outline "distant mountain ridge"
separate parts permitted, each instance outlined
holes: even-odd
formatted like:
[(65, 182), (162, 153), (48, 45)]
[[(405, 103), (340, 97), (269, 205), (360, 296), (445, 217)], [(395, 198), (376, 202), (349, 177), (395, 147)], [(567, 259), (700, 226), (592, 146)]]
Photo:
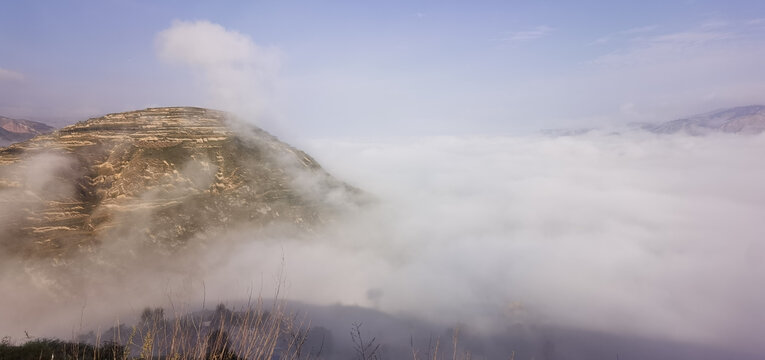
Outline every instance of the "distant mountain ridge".
[(692, 135), (703, 135), (715, 132), (742, 134), (758, 134), (765, 131), (765, 106), (761, 105), (749, 105), (715, 110), (710, 112), (657, 124), (636, 124), (639, 128), (650, 132), (662, 134), (669, 134), (683, 132)]
[(28, 140), (38, 135), (46, 134), (52, 132), (54, 128), (46, 124), (28, 120), (7, 118), (9, 117), (0, 116), (0, 147), (7, 146), (14, 143)]
[(583, 135), (595, 131), (607, 131), (611, 134), (617, 135), (625, 131), (641, 130), (657, 134), (673, 134), (682, 133), (694, 136), (701, 136), (716, 133), (723, 133), (749, 135), (755, 135), (765, 132), (765, 105), (750, 105), (719, 109), (705, 113), (659, 123), (629, 123), (626, 128), (601, 129), (597, 128), (570, 128), (548, 129), (540, 130), (541, 134), (554, 137)]

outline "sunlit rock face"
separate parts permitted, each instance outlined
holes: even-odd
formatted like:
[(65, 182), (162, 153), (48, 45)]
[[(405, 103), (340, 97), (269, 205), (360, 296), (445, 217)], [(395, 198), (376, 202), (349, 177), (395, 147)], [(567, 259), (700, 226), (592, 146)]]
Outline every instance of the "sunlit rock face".
[(307, 154), (284, 143), (260, 129), (231, 120), (226, 113), (202, 108), (174, 107), (150, 109), (114, 114), (87, 120), (0, 150), (0, 243), (5, 251), (29, 258), (47, 258), (55, 262), (66, 262), (72, 255), (93, 252), (113, 241), (129, 241), (142, 247), (170, 253), (196, 239), (210, 241), (211, 234), (246, 225), (256, 239), (258, 230), (277, 225), (309, 231), (327, 221), (348, 202), (359, 197), (358, 191), (331, 177)]
[(5, 146), (30, 139), (38, 135), (45, 134), (52, 132), (54, 128), (42, 123), (33, 121), (14, 119), (0, 116), (0, 146)]

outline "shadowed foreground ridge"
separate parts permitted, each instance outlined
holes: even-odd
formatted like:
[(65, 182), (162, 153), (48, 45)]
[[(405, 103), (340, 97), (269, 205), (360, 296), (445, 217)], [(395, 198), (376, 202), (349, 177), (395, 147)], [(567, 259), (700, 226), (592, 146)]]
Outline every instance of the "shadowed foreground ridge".
[(0, 217), (0, 244), (6, 251), (36, 258), (48, 258), (64, 263), (70, 254), (92, 252), (97, 245), (116, 239), (151, 246), (153, 251), (178, 247), (217, 230), (248, 224), (258, 229), (275, 224), (292, 224), (305, 231), (327, 220), (339, 204), (327, 200), (330, 194), (335, 199), (358, 194), (356, 190), (332, 178), (310, 156), (282, 142), (257, 127), (233, 122), (225, 112), (189, 107), (167, 107), (113, 114), (87, 120), (0, 150), (0, 201), (4, 202)]

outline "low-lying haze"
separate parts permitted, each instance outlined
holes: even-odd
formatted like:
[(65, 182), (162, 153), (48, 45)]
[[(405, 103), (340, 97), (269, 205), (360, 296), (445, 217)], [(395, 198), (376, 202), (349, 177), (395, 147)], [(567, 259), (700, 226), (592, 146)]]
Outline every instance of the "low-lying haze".
[[(758, 257), (763, 253), (761, 216), (765, 206), (764, 173), (756, 163), (765, 149), (765, 137), (716, 136), (701, 138), (634, 133), (623, 136), (600, 135), (556, 138), (448, 137), (381, 143), (356, 143), (318, 142), (310, 148), (332, 172), (380, 196), (381, 207), (354, 220), (355, 228), (342, 228), (335, 237), (351, 252), (334, 261), (315, 260), (316, 268), (336, 268), (324, 279), (357, 284), (327, 294), (348, 294), (350, 302), (365, 303), (363, 287), (382, 289), (379, 307), (392, 311), (408, 311), (444, 321), (482, 321), (497, 327), (525, 319), (584, 328), (756, 348), (763, 321), (759, 308), (765, 295), (757, 286), (765, 274)], [(308, 256), (286, 254), (288, 263), (311, 263)], [(316, 278), (306, 278), (306, 283), (319, 284)]]
[[(254, 288), (268, 298), (276, 277), (283, 278), (285, 298), (309, 303), (359, 305), (448, 325), (461, 323), (481, 331), (496, 331), (515, 324), (554, 326), (704, 344), (762, 353), (759, 335), (765, 330), (760, 309), (765, 293), (759, 286), (765, 275), (760, 259), (763, 253), (761, 215), (765, 210), (765, 172), (757, 164), (765, 149), (765, 137), (728, 135), (697, 137), (636, 132), (617, 136), (597, 133), (578, 137), (435, 137), (381, 142), (315, 141), (305, 146), (330, 172), (377, 197), (376, 203), (333, 223), (314, 234), (297, 238), (273, 235), (265, 239), (244, 228), (219, 237), (227, 246), (209, 249), (182, 262), (191, 272), (151, 261), (113, 285), (136, 295), (117, 303), (101, 304), (98, 294), (114, 295), (93, 273), (82, 278), (94, 285), (71, 307), (58, 306), (55, 300), (41, 297), (48, 306), (10, 296), (2, 299), (3, 318), (19, 316), (40, 332), (55, 318), (79, 319), (79, 305), (85, 314), (106, 308), (100, 316), (112, 316), (109, 311), (139, 309), (148, 302), (199, 303), (203, 288), (210, 302), (241, 298)], [(21, 275), (3, 270), (3, 286), (22, 294), (34, 285), (14, 282)]]
[[(213, 234), (224, 245), (196, 247), (170, 256), (137, 257), (126, 239), (112, 239), (103, 248), (110, 261), (133, 270), (124, 273), (100, 272), (89, 265), (72, 272), (73, 285), (64, 297), (27, 262), (5, 257), (0, 260), (0, 335), (65, 336), (83, 329), (109, 326), (149, 305), (194, 309), (206, 304), (245, 298), (253, 291), (268, 298), (279, 283), (281, 297), (306, 303), (356, 305), (447, 326), (458, 324), (488, 335), (515, 326), (545, 326), (709, 346), (765, 355), (760, 335), (765, 333), (763, 241), (765, 135), (714, 134), (702, 137), (627, 131), (618, 135), (593, 130), (582, 136), (473, 136), (469, 134), (520, 133), (558, 127), (619, 126), (632, 121), (664, 121), (721, 107), (763, 103), (763, 4), (748, 1), (723, 5), (709, 1), (658, 2), (613, 10), (608, 3), (522, 5), (484, 4), (471, 9), (422, 3), (388, 8), (230, 5), (239, 11), (217, 12), (198, 4), (176, 12), (170, 5), (148, 5), (139, 1), (115, 5), (121, 16), (84, 16), (116, 10), (90, 6), (86, 15), (31, 11), (0, 11), (0, 27), (21, 37), (0, 36), (0, 48), (10, 49), (0, 62), (0, 111), (1, 115), (70, 122), (103, 113), (159, 105), (196, 105), (220, 108), (271, 131), (315, 157), (328, 172), (376, 199), (307, 234), (241, 227)], [(54, 152), (19, 170), (51, 199), (76, 191), (66, 186), (51, 186), (51, 173), (73, 170)], [(29, 194), (0, 193), (1, 202), (48, 200)], [(327, 198), (309, 177), (299, 184), (307, 194)], [(30, 31), (27, 24), (61, 29), (57, 36)], [(0, 209), (2, 217), (20, 216), (12, 205)]]

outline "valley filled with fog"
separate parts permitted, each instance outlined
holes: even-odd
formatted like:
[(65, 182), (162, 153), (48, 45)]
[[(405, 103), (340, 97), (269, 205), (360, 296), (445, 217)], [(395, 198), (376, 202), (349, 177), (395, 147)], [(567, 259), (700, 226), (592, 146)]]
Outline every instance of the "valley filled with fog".
[[(189, 259), (133, 259), (127, 264), (135, 270), (116, 279), (93, 273), (78, 275), (84, 291), (65, 298), (45, 291), (46, 283), (21, 281), (23, 275), (5, 270), (1, 279), (4, 289), (15, 289), (1, 300), (5, 333), (19, 333), (18, 323), (36, 334), (59, 334), (109, 326), (148, 305), (192, 309), (218, 302), (235, 304), (254, 292), (266, 299), (282, 299), (315, 306), (356, 306), (446, 328), (460, 325), (474, 334), (494, 336), (519, 327), (531, 333), (547, 327), (708, 346), (748, 353), (764, 353), (758, 337), (765, 330), (760, 309), (765, 293), (758, 285), (765, 274), (758, 255), (763, 253), (761, 215), (765, 210), (765, 170), (757, 164), (765, 151), (765, 137), (719, 134), (707, 136), (659, 135), (637, 131), (618, 135), (596, 132), (581, 136), (471, 137), (436, 137), (367, 141), (313, 140), (301, 144), (326, 170), (368, 194), (373, 200), (328, 223), (307, 234), (251, 229), (245, 226), (217, 234), (219, 244), (202, 251), (176, 254)], [(357, 320), (352, 317), (334, 322), (348, 325)], [(304, 182), (304, 191), (321, 191)], [(379, 331), (373, 322), (365, 326), (370, 331)], [(327, 317), (314, 308), (316, 320)]]
[[(155, 341), (170, 341), (147, 354), (135, 352), (123, 359), (238, 357), (209, 343), (267, 354), (241, 358), (369, 359), (361, 338), (384, 359), (725, 359), (764, 358), (765, 250), (765, 104), (765, 2), (661, 1), (633, 3), (589, 2), (365, 3), (157, 2), (141, 1), (44, 3), (6, 2), (0, 10), (0, 126), (0, 359), (51, 338), (96, 347), (108, 342), (141, 352)], [(305, 340), (310, 346), (335, 350), (302, 352), (292, 346)], [(115, 336), (116, 330), (140, 333), (135, 343)], [(256, 325), (243, 320), (255, 313)]]
[[(337, 294), (348, 294), (343, 302), (375, 305), (389, 311), (404, 311), (434, 319), (500, 328), (518, 322), (537, 322), (625, 334), (634, 334), (763, 351), (758, 338), (764, 330), (760, 308), (765, 294), (758, 286), (765, 274), (759, 255), (763, 253), (761, 216), (765, 211), (765, 169), (758, 165), (765, 150), (765, 136), (716, 135), (700, 137), (633, 132), (620, 135), (598, 134), (576, 137), (439, 137), (386, 142), (317, 142), (308, 147), (330, 171), (380, 197), (379, 208), (359, 216), (324, 242), (344, 249), (336, 260), (325, 262), (316, 256), (315, 266), (330, 279), (327, 303)], [(314, 272), (302, 280), (296, 273), (316, 250), (297, 245), (295, 255), (285, 254), (296, 294), (304, 284), (322, 284)], [(381, 297), (372, 303), (357, 289), (380, 288)], [(317, 245), (329, 257), (336, 251)], [(348, 268), (361, 269), (343, 275)]]

